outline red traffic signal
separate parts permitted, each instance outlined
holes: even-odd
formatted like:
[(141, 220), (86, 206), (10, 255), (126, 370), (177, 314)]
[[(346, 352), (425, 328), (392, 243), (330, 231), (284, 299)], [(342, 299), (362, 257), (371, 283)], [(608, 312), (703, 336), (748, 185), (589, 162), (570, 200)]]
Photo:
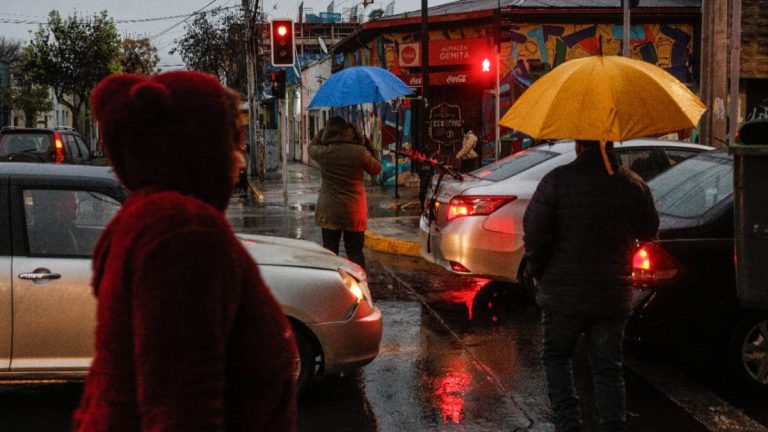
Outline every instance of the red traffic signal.
[(274, 20), (270, 23), (271, 29), (271, 55), (272, 65), (276, 67), (289, 67), (294, 65), (295, 59), (294, 21), (289, 19)]
[(488, 73), (492, 72), (492, 67), (491, 69), (492, 64), (490, 59), (488, 58), (484, 58), (481, 62), (481, 72), (484, 73)]
[(270, 79), (272, 92), (273, 97), (280, 99), (285, 99), (286, 89), (286, 70), (279, 70), (277, 71), (272, 71), (270, 75)]

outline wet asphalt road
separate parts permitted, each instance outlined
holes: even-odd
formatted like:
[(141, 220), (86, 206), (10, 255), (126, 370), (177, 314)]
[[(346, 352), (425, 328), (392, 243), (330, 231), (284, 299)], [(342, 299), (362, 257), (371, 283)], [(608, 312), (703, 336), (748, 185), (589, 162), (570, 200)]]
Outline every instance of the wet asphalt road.
[[(367, 251), (370, 284), (377, 306), (382, 310), (385, 324), (380, 356), (360, 371), (344, 377), (327, 377), (311, 385), (299, 400), (299, 431), (554, 431), (548, 411), (539, 354), (541, 329), (539, 310), (512, 291), (486, 285), (484, 280), (456, 276), (418, 259)], [(629, 357), (626, 371), (630, 431), (768, 431), (768, 396), (728, 395), (729, 406), (714, 395), (718, 388), (688, 373), (683, 366), (663, 360), (642, 358)], [(79, 383), (0, 385), (0, 431), (66, 431), (83, 387)], [(321, 238), (311, 219), (314, 199), (311, 189), (305, 197), (293, 195), (289, 204), (281, 203), (279, 190), (268, 190), (263, 203), (257, 206), (252, 200), (234, 201), (228, 215), (236, 231), (317, 240)], [(587, 362), (580, 348), (575, 362), (577, 391), (581, 394), (586, 430), (595, 430), (595, 415)], [(761, 424), (742, 416), (741, 409)]]

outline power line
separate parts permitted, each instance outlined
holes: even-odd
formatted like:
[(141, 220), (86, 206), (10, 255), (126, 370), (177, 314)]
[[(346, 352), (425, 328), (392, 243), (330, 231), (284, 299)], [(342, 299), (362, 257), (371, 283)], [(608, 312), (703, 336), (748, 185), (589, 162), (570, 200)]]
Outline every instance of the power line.
[(173, 25), (157, 34), (151, 37), (150, 36), (150, 40), (154, 40), (163, 35), (182, 24), (186, 22), (189, 18), (195, 14), (198, 14), (209, 6), (219, 0), (213, 0), (208, 3), (182, 20)]
[[(195, 12), (184, 14), (169, 16), (131, 19), (126, 19), (112, 20), (117, 24), (142, 23), (148, 22), (163, 21), (181, 18), (187, 18), (204, 13), (200, 11), (208, 6), (208, 4), (201, 9)], [(9, 24), (21, 24), (32, 25), (47, 24), (47, 21), (37, 21), (20, 19), (4, 18), (0, 18), (0, 23)], [(0, 15), (25, 17), (32, 18), (43, 18), (37, 16), (16, 14), (0, 13)], [(241, 6), (230, 6), (219, 8), (223, 10), (239, 8)]]

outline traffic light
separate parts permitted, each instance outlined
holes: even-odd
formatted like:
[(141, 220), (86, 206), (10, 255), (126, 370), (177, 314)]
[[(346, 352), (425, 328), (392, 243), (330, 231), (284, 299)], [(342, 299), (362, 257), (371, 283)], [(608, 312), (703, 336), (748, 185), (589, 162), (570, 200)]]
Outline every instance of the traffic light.
[(289, 67), (294, 65), (295, 53), (294, 26), (293, 20), (287, 19), (281, 19), (271, 21), (271, 51), (272, 65), (276, 67)]
[(280, 99), (285, 99), (286, 89), (286, 70), (279, 70), (277, 71), (272, 71), (270, 75), (270, 79), (272, 92), (273, 97)]
[(486, 57), (484, 57), (481, 62), (481, 72), (484, 73), (489, 73), (489, 75), (492, 71), (492, 63), (490, 58)]
[(484, 83), (488, 83), (495, 82), (496, 78), (496, 56), (488, 52), (487, 54), (479, 56), (477, 60), (480, 63), (476, 66), (476, 75), (479, 80)]

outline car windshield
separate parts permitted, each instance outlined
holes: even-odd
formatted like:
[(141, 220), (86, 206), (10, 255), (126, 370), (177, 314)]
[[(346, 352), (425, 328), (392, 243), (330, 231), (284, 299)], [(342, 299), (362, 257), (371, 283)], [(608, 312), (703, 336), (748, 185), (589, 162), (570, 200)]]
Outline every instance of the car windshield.
[(712, 208), (732, 196), (733, 192), (733, 183), (732, 164), (729, 159), (718, 157), (700, 156), (683, 161), (673, 168), (661, 174), (647, 183), (654, 197), (657, 210), (660, 215), (689, 219), (697, 219), (702, 217)]
[(543, 162), (559, 155), (559, 153), (540, 149), (532, 149), (512, 155), (496, 162), (490, 164), (478, 170), (471, 172), (473, 176), (492, 181), (497, 182), (518, 174)]

